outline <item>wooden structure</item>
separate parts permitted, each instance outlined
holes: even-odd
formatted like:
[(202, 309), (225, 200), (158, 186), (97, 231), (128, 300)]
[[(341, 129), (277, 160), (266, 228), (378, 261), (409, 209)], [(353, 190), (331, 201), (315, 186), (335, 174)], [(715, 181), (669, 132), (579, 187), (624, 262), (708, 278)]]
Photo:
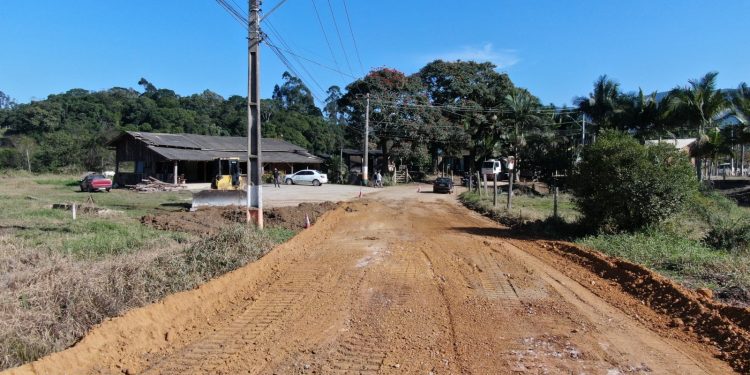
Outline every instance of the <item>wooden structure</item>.
[[(170, 134), (127, 131), (110, 141), (107, 146), (116, 151), (116, 158), (114, 182), (117, 186), (134, 185), (149, 177), (176, 184), (181, 182), (198, 183), (210, 182), (218, 171), (214, 161), (218, 158), (237, 157), (244, 161), (246, 159), (247, 137), (229, 137), (186, 134)], [(324, 160), (310, 153), (306, 149), (283, 140), (262, 138), (263, 171), (267, 173), (275, 167), (284, 173), (292, 173), (296, 170), (310, 168), (319, 168)], [(241, 162), (241, 173), (246, 174), (247, 162)]]

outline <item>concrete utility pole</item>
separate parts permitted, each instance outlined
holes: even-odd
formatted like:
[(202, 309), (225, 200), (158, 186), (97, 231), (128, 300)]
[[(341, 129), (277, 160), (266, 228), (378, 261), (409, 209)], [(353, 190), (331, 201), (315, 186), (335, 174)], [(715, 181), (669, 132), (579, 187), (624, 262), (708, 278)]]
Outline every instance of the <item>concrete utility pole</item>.
[(261, 230), (263, 228), (262, 187), (261, 181), (262, 173), (261, 129), (260, 110), (260, 53), (259, 46), (261, 39), (259, 14), (260, 10), (259, 0), (249, 0), (248, 35), (248, 95), (247, 110), (248, 114), (247, 147), (247, 174), (248, 178), (247, 185), (247, 223), (254, 221)]
[(508, 192), (506, 210), (509, 211), (512, 209), (513, 183), (514, 177), (514, 169), (509, 169), (509, 177)]
[(367, 185), (369, 177), (368, 170), (369, 148), (369, 122), (370, 100), (370, 96), (369, 92), (366, 96), (366, 102), (365, 125), (364, 152), (363, 165), (362, 169), (363, 177), (364, 184)]
[(582, 141), (581, 146), (583, 147), (585, 144), (585, 135), (586, 119), (584, 114), (582, 117)]
[(493, 175), (494, 188), (493, 193), (493, 206), (496, 207), (497, 207), (497, 198), (498, 194), (497, 183), (497, 179), (498, 175), (497, 173)]

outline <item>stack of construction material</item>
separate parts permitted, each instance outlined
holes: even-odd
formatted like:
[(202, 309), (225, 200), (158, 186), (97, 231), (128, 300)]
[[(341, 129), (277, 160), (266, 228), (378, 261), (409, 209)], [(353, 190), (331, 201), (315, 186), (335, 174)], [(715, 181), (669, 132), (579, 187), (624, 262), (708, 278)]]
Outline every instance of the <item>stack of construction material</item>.
[(128, 185), (127, 187), (133, 190), (140, 192), (153, 192), (174, 191), (178, 191), (185, 188), (185, 185), (177, 185), (164, 182), (152, 177), (148, 177), (147, 179), (143, 179), (141, 182), (135, 185)]

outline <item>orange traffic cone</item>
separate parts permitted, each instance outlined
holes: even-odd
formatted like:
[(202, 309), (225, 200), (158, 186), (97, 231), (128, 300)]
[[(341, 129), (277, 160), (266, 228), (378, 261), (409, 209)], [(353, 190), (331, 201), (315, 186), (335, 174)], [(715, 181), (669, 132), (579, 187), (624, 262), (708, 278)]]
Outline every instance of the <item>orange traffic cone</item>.
[(310, 219), (309, 218), (308, 214), (306, 214), (305, 219), (305, 229), (307, 229), (311, 227)]

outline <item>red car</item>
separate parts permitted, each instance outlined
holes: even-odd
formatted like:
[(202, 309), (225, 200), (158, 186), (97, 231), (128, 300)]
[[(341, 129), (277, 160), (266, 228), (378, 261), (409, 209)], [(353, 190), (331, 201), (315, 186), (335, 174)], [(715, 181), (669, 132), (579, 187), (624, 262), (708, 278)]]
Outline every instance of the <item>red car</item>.
[(89, 192), (105, 190), (105, 191), (109, 192), (112, 187), (112, 181), (104, 176), (103, 175), (91, 174), (82, 179), (80, 183), (80, 187), (81, 191), (87, 191)]

